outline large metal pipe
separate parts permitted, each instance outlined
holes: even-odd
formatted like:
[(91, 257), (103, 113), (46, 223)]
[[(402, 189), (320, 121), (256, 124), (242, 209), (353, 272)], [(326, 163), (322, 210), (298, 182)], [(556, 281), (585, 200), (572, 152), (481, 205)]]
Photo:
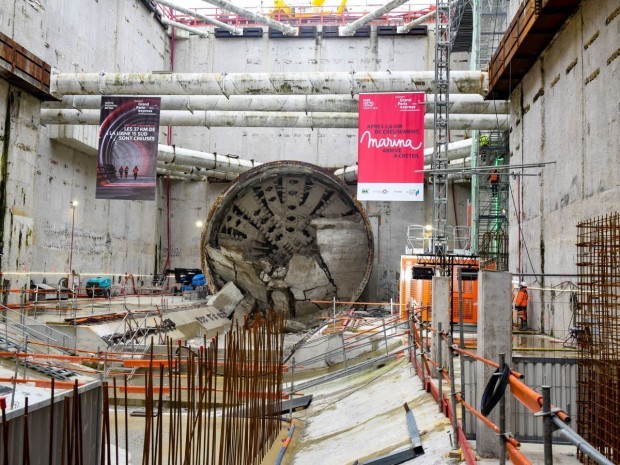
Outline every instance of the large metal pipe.
[(282, 32), (286, 35), (292, 36), (297, 35), (298, 29), (289, 25), (255, 13), (251, 11), (222, 0), (202, 0), (205, 2), (226, 10), (248, 18)]
[(351, 23), (339, 28), (339, 34), (342, 36), (350, 36), (354, 34), (356, 30), (365, 25), (409, 1), (410, 0), (391, 0), (386, 4), (374, 11)]
[[(448, 144), (448, 160), (450, 161), (467, 158), (470, 154), (470, 149), (472, 145), (472, 139), (467, 139), (455, 142)], [(333, 174), (347, 182), (353, 182), (357, 181), (358, 173), (358, 165), (352, 165), (336, 170)], [(433, 149), (432, 147), (424, 150), (424, 158), (425, 168), (430, 167), (430, 163), (432, 162)]]
[(261, 164), (261, 163), (243, 159), (236, 157), (181, 148), (177, 148), (173, 146), (158, 145), (158, 164), (167, 163), (192, 167), (203, 168), (207, 170), (211, 170), (239, 174)]
[[(354, 113), (313, 113), (291, 112), (227, 112), (215, 111), (207, 112), (171, 111), (160, 111), (160, 124), (174, 126), (236, 127), (266, 127), (275, 128), (279, 127), (300, 128), (356, 128), (358, 124), (358, 115)], [(487, 115), (455, 114), (450, 117), (450, 127), (454, 130), (501, 130), (507, 127), (508, 115)], [(96, 110), (41, 110), (41, 124), (76, 124), (95, 125), (99, 124), (100, 112)], [(433, 129), (433, 114), (425, 114), (425, 129)]]
[[(352, 113), (358, 111), (358, 95), (326, 95), (236, 95), (228, 97), (220, 96), (192, 95), (166, 95), (161, 97), (161, 110), (216, 111), (273, 111), (296, 112), (348, 112)], [(474, 94), (458, 94), (450, 96), (449, 113), (484, 114), (509, 114), (509, 102), (502, 100), (485, 101), (482, 96)], [(101, 96), (83, 95), (66, 95), (59, 101), (42, 102), (42, 109), (99, 109), (101, 105)], [(431, 94), (426, 96), (426, 112), (433, 113), (434, 109), (434, 98)]]
[[(82, 95), (222, 95), (227, 96), (236, 95), (261, 94), (265, 95), (282, 94), (312, 95), (321, 94), (339, 94), (352, 95), (371, 92), (407, 92), (420, 91), (432, 94), (435, 86), (434, 71), (321, 72), (271, 73), (128, 73), (61, 73), (54, 71), (51, 76), (50, 91), (56, 99), (69, 94)], [(488, 79), (487, 73), (479, 71), (451, 71), (450, 76), (450, 94), (486, 94)]]
[(165, 25), (170, 26), (176, 28), (182, 29), (191, 33), (198, 35), (202, 37), (208, 37), (208, 31), (195, 28), (179, 22), (169, 20), (163, 16), (160, 20)]
[(167, 0), (153, 0), (154, 2), (162, 5), (167, 6), (175, 10), (189, 15), (201, 20), (205, 22), (224, 29), (236, 35), (240, 35), (243, 33), (242, 29), (237, 28), (225, 23), (221, 22), (210, 17), (206, 16), (184, 7), (176, 4)]
[(225, 181), (230, 181), (235, 179), (240, 175), (237, 173), (233, 173), (221, 171), (207, 170), (202, 168), (198, 168), (194, 166), (187, 166), (176, 164), (157, 161), (157, 174), (168, 174), (182, 177), (185, 179), (200, 181), (204, 181), (208, 178), (213, 178)]
[[(422, 24), (427, 21), (435, 19), (437, 14), (435, 10), (434, 10), (404, 25), (397, 27), (397, 33), (407, 33), (416, 26)], [(453, 0), (450, 4), (450, 8), (454, 7), (458, 2), (464, 0)]]

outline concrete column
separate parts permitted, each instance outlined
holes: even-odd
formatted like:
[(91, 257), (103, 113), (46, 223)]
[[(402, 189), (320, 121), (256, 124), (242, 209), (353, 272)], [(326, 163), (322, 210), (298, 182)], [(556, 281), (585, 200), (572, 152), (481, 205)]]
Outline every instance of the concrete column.
[[(443, 331), (449, 331), (450, 327), (450, 278), (445, 276), (434, 276), (432, 279), (432, 327), (437, 328), (441, 322)], [(432, 336), (431, 358), (438, 361), (438, 345), (439, 339), (436, 333)], [(435, 378), (436, 371), (432, 373)], [(446, 354), (445, 347), (443, 353)]]
[[(511, 353), (512, 343), (511, 332), (512, 328), (511, 307), (512, 298), (511, 287), (512, 274), (504, 272), (480, 271), (478, 281), (478, 355), (498, 363), (500, 353), (505, 353), (506, 364), (511, 365)], [(476, 445), (477, 453), (483, 457), (499, 457), (499, 439), (495, 432), (478, 421), (476, 435)], [(485, 388), (495, 369), (483, 363), (478, 363), (476, 380), (477, 384), (477, 399), (469, 401), (480, 409), (481, 398)], [(487, 417), (495, 424), (499, 426), (499, 403)], [(507, 432), (511, 430), (510, 402), (506, 402), (506, 426)], [(506, 395), (509, 396), (509, 386), (506, 390)]]

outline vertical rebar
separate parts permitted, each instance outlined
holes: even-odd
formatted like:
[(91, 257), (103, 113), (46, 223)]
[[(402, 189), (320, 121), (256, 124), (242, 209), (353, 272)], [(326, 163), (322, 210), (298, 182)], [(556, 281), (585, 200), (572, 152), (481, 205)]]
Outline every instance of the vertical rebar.
[[(506, 465), (506, 449), (505, 445), (506, 423), (506, 397), (504, 393), (500, 398), (499, 405), (499, 432), (498, 436), (499, 440), (499, 459), (500, 465)], [(499, 353), (499, 366), (500, 371), (504, 369), (505, 361), (505, 353)]]
[(452, 447), (456, 449), (459, 447), (458, 430), (457, 405), (456, 392), (456, 387), (455, 383), (456, 381), (454, 361), (453, 342), (453, 336), (451, 333), (448, 337), (448, 346), (449, 344), (448, 353), (449, 361), (450, 383), (450, 392), (452, 415), (452, 423), (454, 442), (454, 447)]
[(385, 322), (385, 318), (382, 317), (382, 323), (384, 339), (386, 352), (386, 355), (389, 355), (388, 342), (387, 334), (387, 330)]
[(54, 408), (55, 386), (55, 380), (53, 377), (51, 380), (50, 411), (49, 444), (48, 461), (48, 465), (53, 465), (53, 454), (55, 449), (53, 441), (54, 433)]
[[(464, 335), (464, 327), (463, 304), (463, 291), (462, 268), (460, 265), (457, 269), (458, 297), (459, 313), (459, 345), (461, 349), (465, 350)], [(461, 354), (460, 363), (460, 391), (461, 399), (465, 401), (465, 357)], [(466, 409), (463, 402), (461, 402), (461, 421), (463, 433), (466, 434), (467, 429), (466, 424)]]
[(438, 365), (437, 369), (438, 379), (438, 403), (439, 411), (443, 413), (443, 391), (442, 358), (442, 323), (438, 321), (438, 328), (436, 336), (437, 338), (437, 351), (438, 359), (437, 361)]
[(542, 386), (542, 397), (543, 402), (542, 406), (543, 428), (544, 463), (544, 465), (553, 465), (552, 446), (553, 423), (551, 413), (550, 386)]

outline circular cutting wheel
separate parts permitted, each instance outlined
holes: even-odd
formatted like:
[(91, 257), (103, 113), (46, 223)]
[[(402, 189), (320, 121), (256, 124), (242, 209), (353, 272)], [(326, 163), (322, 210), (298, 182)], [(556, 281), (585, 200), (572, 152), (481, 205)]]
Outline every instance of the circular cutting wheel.
[(311, 301), (356, 300), (367, 284), (373, 261), (372, 232), (368, 218), (360, 204), (352, 198), (344, 184), (334, 176), (313, 165), (290, 161), (279, 161), (261, 165), (243, 174), (218, 199), (212, 209), (202, 239), (202, 260), (213, 292), (231, 280), (262, 307), (286, 311), (293, 317), (305, 317), (314, 313), (324, 306)]

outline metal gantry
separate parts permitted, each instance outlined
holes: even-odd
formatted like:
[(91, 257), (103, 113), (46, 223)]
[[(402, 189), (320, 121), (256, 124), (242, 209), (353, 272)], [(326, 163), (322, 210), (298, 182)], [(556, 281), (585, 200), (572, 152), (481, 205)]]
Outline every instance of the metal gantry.
[(448, 167), (449, 119), (448, 105), (449, 101), (450, 59), (451, 38), (450, 1), (444, 0), (436, 0), (435, 69), (435, 83), (434, 132), (434, 149), (432, 165), (433, 199), (433, 232), (431, 244), (432, 253), (445, 255), (447, 244), (446, 230), (447, 218), (448, 176), (445, 171)]

